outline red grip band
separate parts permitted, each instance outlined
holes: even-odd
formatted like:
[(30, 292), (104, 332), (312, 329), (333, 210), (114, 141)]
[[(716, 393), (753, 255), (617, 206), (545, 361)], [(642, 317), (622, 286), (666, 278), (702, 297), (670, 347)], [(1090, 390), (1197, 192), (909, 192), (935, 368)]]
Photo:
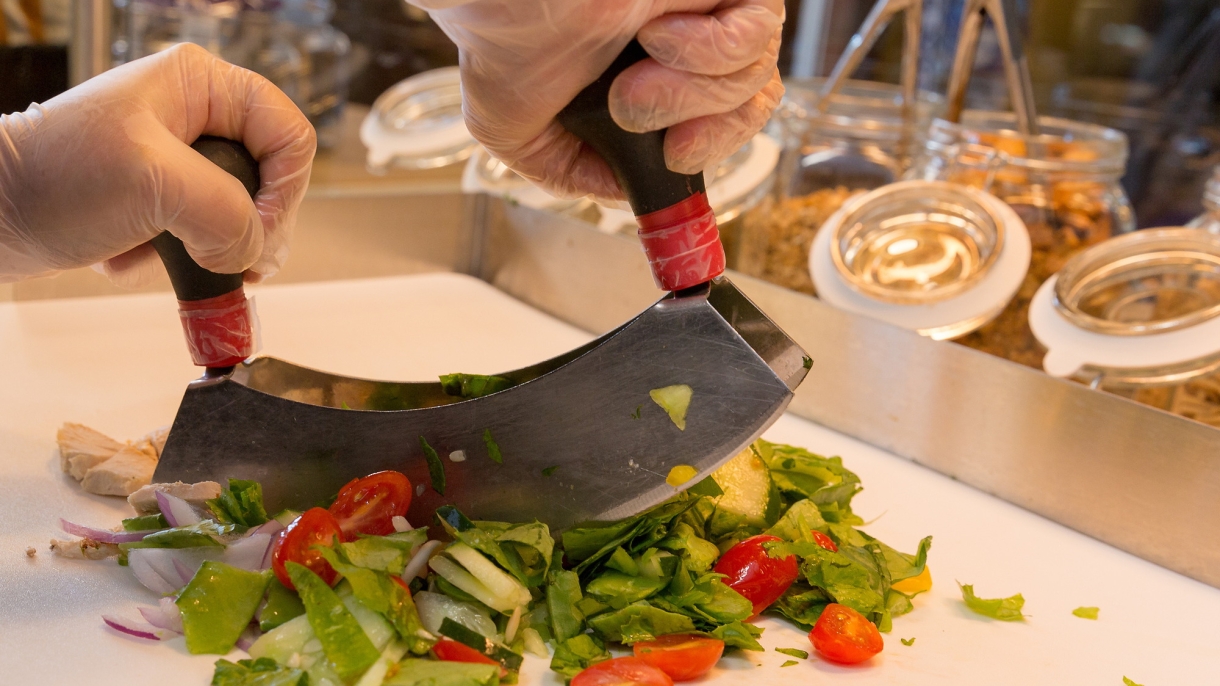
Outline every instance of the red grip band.
[(204, 300), (178, 302), (180, 318), (193, 362), (197, 365), (211, 368), (233, 366), (252, 355), (257, 347), (257, 322), (250, 302), (246, 297), (243, 290), (239, 289), (224, 295)]
[(723, 273), (726, 263), (725, 253), (719, 238), (716, 220), (705, 193), (700, 192), (670, 207), (637, 217), (639, 228), (638, 234), (651, 266), (658, 288), (669, 291), (680, 290), (704, 283)]

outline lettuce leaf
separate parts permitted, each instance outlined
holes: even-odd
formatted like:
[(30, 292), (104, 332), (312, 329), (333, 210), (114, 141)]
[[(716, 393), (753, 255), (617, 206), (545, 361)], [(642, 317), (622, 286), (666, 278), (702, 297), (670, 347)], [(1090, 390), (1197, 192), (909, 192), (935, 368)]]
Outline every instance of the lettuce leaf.
[(967, 607), (975, 613), (1003, 621), (1023, 621), (1026, 617), (1021, 613), (1024, 603), (1024, 597), (1019, 593), (1008, 598), (996, 599), (983, 599), (975, 596), (972, 584), (959, 584), (963, 599)]
[(855, 494), (861, 490), (859, 477), (844, 467), (840, 457), (824, 457), (798, 447), (773, 443), (760, 439), (751, 446), (755, 452), (770, 469), (773, 480), (781, 492), (791, 500), (807, 498), (820, 508), (826, 520), (862, 525), (862, 520), (852, 514), (850, 503)]
[(500, 669), (499, 665), (443, 661), (424, 659), (406, 659), (399, 663), (397, 673), (383, 682), (384, 686), (498, 686), (500, 682)]
[(746, 650), (762, 652), (764, 648), (758, 643), (757, 639), (763, 633), (762, 629), (751, 624), (735, 621), (719, 626), (708, 634), (713, 637), (724, 641), (726, 646)]
[(287, 562), (286, 567), (291, 580), (301, 597), (309, 623), (321, 644), (328, 661), (341, 678), (348, 680), (362, 673), (380, 658), (380, 653), (336, 593), (319, 577), (309, 569), (294, 562)]
[(589, 626), (605, 640), (620, 642), (630, 645), (636, 642), (652, 640), (659, 635), (694, 632), (696, 628), (690, 617), (654, 607), (646, 602), (640, 601), (617, 610), (592, 617), (587, 620)]
[(401, 575), (414, 550), (427, 541), (427, 528), (423, 527), (409, 531), (382, 536), (363, 536), (355, 541), (340, 543), (338, 547), (346, 561), (356, 566), (383, 572), (396, 576)]
[(440, 376), (440, 382), (446, 395), (466, 399), (478, 398), (510, 388), (516, 384), (513, 380), (501, 376), (455, 373)]
[(216, 661), (214, 674), (211, 682), (211, 686), (308, 686), (308, 677), (304, 671), (282, 666), (270, 658), (260, 658), (256, 660), (250, 659), (243, 659), (235, 663), (222, 659)]
[(261, 484), (255, 481), (247, 480), (229, 479), (227, 488), (223, 490), (218, 498), (207, 501), (210, 510), (218, 521), (228, 524), (236, 524), (243, 527), (254, 527), (269, 521), (264, 505)]
[(591, 665), (612, 658), (603, 643), (590, 634), (582, 633), (563, 641), (557, 642), (550, 665), (550, 669), (570, 679)]
[(528, 588), (538, 587), (544, 582), (547, 570), (551, 567), (555, 543), (548, 526), (539, 522), (520, 524), (485, 521), (473, 522), (452, 506), (446, 505), (436, 509), (436, 518), (451, 537), (488, 556)]
[(583, 597), (578, 576), (575, 572), (558, 570), (551, 573), (546, 593), (546, 606), (548, 610), (551, 629), (556, 642), (562, 642), (583, 632), (585, 627), (585, 615), (577, 606)]
[(409, 591), (398, 584), (386, 573), (353, 565), (342, 559), (339, 553), (330, 548), (318, 546), (317, 550), (331, 566), (345, 578), (350, 585), (353, 594), (360, 603), (384, 616), (388, 620), (413, 654), (424, 655), (434, 643), (427, 635)]

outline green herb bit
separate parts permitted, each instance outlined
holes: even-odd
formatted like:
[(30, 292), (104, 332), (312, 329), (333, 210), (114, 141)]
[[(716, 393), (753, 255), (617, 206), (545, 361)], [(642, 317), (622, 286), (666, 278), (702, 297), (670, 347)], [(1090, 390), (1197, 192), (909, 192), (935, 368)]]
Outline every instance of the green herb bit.
[(227, 524), (235, 524), (246, 527), (253, 527), (266, 523), (269, 519), (264, 507), (261, 484), (255, 481), (248, 480), (230, 479), (226, 489), (222, 491), (218, 498), (206, 502), (218, 521)]
[(808, 356), (803, 356), (803, 367), (807, 370), (811, 369), (813, 362), (812, 358)]
[(347, 401), (341, 401), (341, 409), (345, 410), (349, 410), (353, 409), (345, 402)]
[(656, 389), (649, 391), (649, 395), (656, 404), (666, 411), (675, 426), (684, 432), (686, 425), (686, 417), (693, 394), (692, 388), (685, 384), (679, 384)]
[(446, 481), (444, 465), (436, 451), (427, 442), (421, 434), (420, 439), (420, 444), (426, 458), (432, 487), (441, 495), (445, 495)]
[(1142, 684), (1138, 684), (1129, 678), (1123, 675), (1123, 682), (1124, 686), (1143, 686)]
[(972, 584), (959, 584), (964, 602), (970, 610), (978, 614), (1002, 621), (1022, 621), (1026, 618), (1021, 611), (1024, 604), (1024, 597), (1019, 593), (1008, 598), (996, 599), (985, 599), (977, 597), (974, 593)]
[(306, 672), (280, 665), (273, 659), (266, 657), (257, 659), (243, 659), (235, 663), (220, 658), (215, 664), (215, 671), (211, 682), (211, 686), (307, 686), (309, 677)]
[(560, 467), (556, 465), (542, 469), (541, 472), (544, 477), (549, 477), (553, 475)]
[(489, 458), (494, 462), (498, 464), (503, 464), (503, 458), (500, 448), (491, 435), (490, 429), (485, 429), (482, 437), (487, 449)]
[(642, 405), (637, 405), (636, 409), (631, 415), (631, 419), (640, 419), (641, 417)]
[(900, 641), (903, 645), (908, 646), (912, 646), (917, 638), (913, 637), (909, 639), (900, 639)]
[(1099, 607), (1086, 607), (1082, 606), (1077, 608), (1072, 611), (1072, 614), (1078, 617), (1091, 620), (1098, 620)]
[(154, 514), (125, 519), (122, 520), (123, 529), (130, 532), (156, 530), (169, 528), (169, 525), (163, 514)]
[(505, 377), (499, 376), (456, 373), (439, 376), (442, 388), (447, 395), (466, 399), (478, 398), (510, 388), (516, 383)]
[(687, 493), (697, 496), (705, 496), (715, 498), (724, 495), (724, 491), (712, 476), (708, 476), (694, 485), (685, 490)]
[(808, 652), (800, 649), (792, 648), (775, 648), (776, 652), (803, 660), (808, 658), (809, 654)]
[(794, 660), (787, 660), (779, 666), (782, 668), (787, 667), (794, 666), (799, 664), (799, 662)]

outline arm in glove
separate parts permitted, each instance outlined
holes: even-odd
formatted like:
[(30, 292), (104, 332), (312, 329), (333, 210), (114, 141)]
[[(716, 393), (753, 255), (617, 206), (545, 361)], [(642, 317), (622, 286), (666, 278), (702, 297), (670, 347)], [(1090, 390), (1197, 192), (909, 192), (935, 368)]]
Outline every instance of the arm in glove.
[(675, 172), (697, 173), (729, 156), (762, 128), (784, 92), (776, 65), (785, 7), (781, 0), (409, 0), (426, 9), (460, 48), (465, 120), (474, 137), (519, 174), (558, 194), (622, 198), (610, 169), (598, 155), (562, 128), (554, 116), (582, 89), (596, 78), (635, 36), (651, 56), (620, 74), (611, 87), (609, 108), (617, 124), (630, 131), (644, 132), (668, 127), (665, 143), (666, 164)]
[[(199, 265), (220, 273), (245, 272), (248, 282), (276, 273), (286, 256), (289, 236), (307, 184), (315, 146), (315, 131), (289, 98), (261, 76), (218, 60), (199, 47), (183, 44), (108, 72), (22, 113), (0, 117), (0, 282), (95, 264), (118, 284), (134, 286), (152, 279), (161, 267), (149, 240), (166, 229), (181, 239)], [(188, 144), (204, 133), (242, 141), (260, 165), (261, 187), (253, 202), (240, 183), (190, 148)]]

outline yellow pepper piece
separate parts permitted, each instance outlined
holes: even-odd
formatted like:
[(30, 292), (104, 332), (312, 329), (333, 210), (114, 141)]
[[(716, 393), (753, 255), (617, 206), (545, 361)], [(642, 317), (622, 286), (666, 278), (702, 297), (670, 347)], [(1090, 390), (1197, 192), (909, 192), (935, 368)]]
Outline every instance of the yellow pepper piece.
[(670, 470), (666, 479), (666, 483), (676, 488), (680, 487), (695, 477), (699, 473), (696, 469), (689, 465), (677, 465)]
[(892, 584), (892, 588), (897, 591), (910, 595), (925, 592), (930, 590), (932, 586), (932, 579), (929, 567), (925, 566), (923, 572), (916, 576), (901, 580)]

